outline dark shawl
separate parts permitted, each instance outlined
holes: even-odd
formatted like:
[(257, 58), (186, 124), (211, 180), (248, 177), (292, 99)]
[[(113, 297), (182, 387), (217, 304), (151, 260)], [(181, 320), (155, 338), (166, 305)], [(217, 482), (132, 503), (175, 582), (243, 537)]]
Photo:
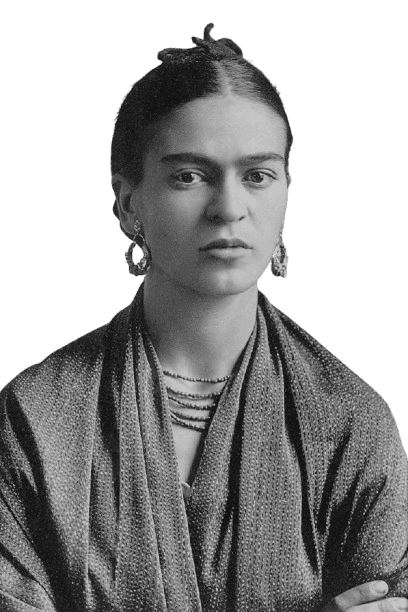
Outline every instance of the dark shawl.
[(407, 462), (392, 415), (380, 397), (297, 325), (259, 296), (257, 326), (223, 394), (209, 432), (189, 500), (183, 501), (163, 378), (156, 356), (143, 328), (142, 289), (131, 306), (119, 313), (110, 324), (79, 339), (18, 376), (1, 394), (0, 485), (0, 608), (2, 612), (35, 610), (89, 612), (104, 611), (235, 612), (314, 612), (331, 596), (370, 579), (387, 579), (391, 595), (408, 595), (408, 561)]

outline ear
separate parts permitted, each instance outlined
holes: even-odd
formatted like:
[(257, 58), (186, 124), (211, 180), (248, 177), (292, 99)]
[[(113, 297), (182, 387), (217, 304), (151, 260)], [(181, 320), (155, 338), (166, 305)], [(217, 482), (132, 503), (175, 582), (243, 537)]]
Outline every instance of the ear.
[(112, 177), (112, 185), (116, 198), (116, 202), (121, 226), (128, 234), (134, 234), (134, 226), (135, 222), (138, 217), (138, 206), (139, 202), (138, 189), (133, 185), (129, 181), (119, 174), (114, 174)]

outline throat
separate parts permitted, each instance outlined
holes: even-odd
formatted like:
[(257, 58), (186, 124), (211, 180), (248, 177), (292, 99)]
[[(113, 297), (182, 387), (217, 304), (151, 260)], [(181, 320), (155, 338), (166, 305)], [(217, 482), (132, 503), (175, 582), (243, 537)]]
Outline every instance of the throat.
[(145, 283), (144, 302), (145, 320), (149, 333), (163, 369), (184, 374), (193, 378), (203, 377), (216, 378), (230, 374), (236, 362), (246, 345), (255, 325), (258, 293), (256, 287), (242, 294), (215, 298), (190, 293), (163, 286), (158, 291), (148, 283), (147, 277)]

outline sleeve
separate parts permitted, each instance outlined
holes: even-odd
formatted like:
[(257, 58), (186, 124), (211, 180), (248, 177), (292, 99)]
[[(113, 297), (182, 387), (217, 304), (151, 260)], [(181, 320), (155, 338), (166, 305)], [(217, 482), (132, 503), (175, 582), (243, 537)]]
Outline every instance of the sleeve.
[(38, 523), (39, 509), (34, 470), (26, 455), (27, 448), (30, 444), (22, 415), (18, 413), (18, 406), (10, 398), (6, 388), (0, 395), (0, 611), (5, 612), (27, 612), (31, 611), (56, 612), (56, 608), (53, 602), (50, 582), (38, 551), (38, 537), (40, 531)]
[(362, 492), (354, 513), (348, 538), (345, 548), (345, 559), (352, 582), (360, 584), (361, 579), (383, 579), (389, 584), (389, 596), (408, 596), (408, 529), (407, 466), (406, 457), (401, 444), (393, 448), (392, 461), (383, 464), (383, 469), (376, 474), (368, 468), (369, 481)]
[(394, 420), (387, 406), (381, 401), (377, 405), (354, 416), (352, 426), (344, 437), (341, 451), (334, 462), (329, 479), (333, 485), (334, 500), (326, 549), (328, 561), (325, 578), (327, 593), (334, 596), (350, 588), (371, 580), (385, 580), (389, 586), (389, 596), (408, 596), (408, 475), (407, 458)]
[(23, 572), (15, 567), (12, 562), (8, 562), (5, 556), (2, 555), (0, 559), (0, 573), (1, 577), (0, 598), (0, 610), (3, 612), (25, 612), (42, 610), (44, 612), (57, 612), (53, 603), (44, 590), (37, 582), (28, 576), (24, 576)]

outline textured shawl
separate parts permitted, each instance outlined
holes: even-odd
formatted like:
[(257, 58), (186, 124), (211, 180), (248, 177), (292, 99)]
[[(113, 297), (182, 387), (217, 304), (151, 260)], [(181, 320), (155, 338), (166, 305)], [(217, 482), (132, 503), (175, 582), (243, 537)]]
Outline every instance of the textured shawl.
[(382, 398), (260, 294), (256, 327), (222, 395), (208, 434), (189, 498), (183, 501), (164, 380), (157, 357), (143, 326), (143, 288), (130, 307), (119, 313), (108, 325), (81, 338), (21, 374), (2, 391), (0, 415), (0, 605), (1, 611), (114, 612), (156, 611), (183, 612), (317, 612), (325, 601), (346, 589), (372, 579), (387, 579), (392, 595), (408, 595), (408, 541), (407, 462), (393, 418)]

